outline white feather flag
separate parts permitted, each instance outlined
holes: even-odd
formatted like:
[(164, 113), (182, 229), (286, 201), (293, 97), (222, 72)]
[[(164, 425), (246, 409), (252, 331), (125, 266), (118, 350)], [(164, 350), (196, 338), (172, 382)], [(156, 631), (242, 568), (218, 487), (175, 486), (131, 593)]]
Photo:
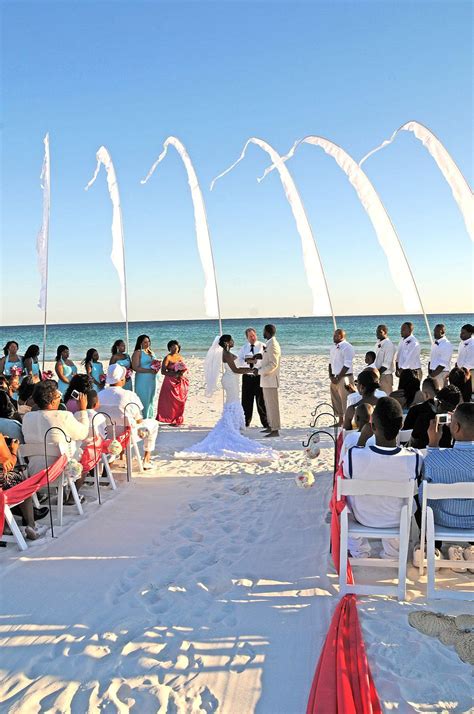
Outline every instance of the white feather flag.
[(111, 230), (112, 234), (112, 243), (111, 260), (117, 272), (121, 288), (120, 309), (126, 323), (128, 333), (128, 321), (127, 298), (123, 224), (122, 219), (119, 190), (114, 166), (110, 155), (107, 149), (102, 145), (96, 153), (97, 165), (93, 176), (85, 188), (86, 192), (92, 186), (98, 175), (102, 163), (105, 168), (109, 193), (112, 204), (113, 210)]
[(454, 198), (462, 214), (468, 233), (474, 242), (474, 196), (466, 180), (454, 160), (441, 142), (428, 128), (416, 121), (410, 121), (396, 130), (390, 138), (364, 156), (358, 165), (360, 166), (372, 155), (393, 142), (399, 132), (404, 131), (411, 131), (428, 151), (434, 160), (450, 187)]
[(265, 151), (270, 157), (273, 163), (273, 167), (278, 171), (286, 196), (296, 222), (297, 229), (301, 240), (304, 264), (308, 282), (313, 298), (313, 314), (319, 316), (331, 315), (335, 326), (335, 319), (327, 284), (322, 264), (310, 224), (305, 211), (303, 203), (293, 179), (283, 160), (277, 151), (265, 141), (252, 136), (246, 143), (237, 161), (213, 180), (210, 187), (212, 189), (217, 181), (232, 170), (245, 156), (249, 144), (255, 144)]
[(45, 312), (47, 307), (48, 269), (48, 254), (49, 232), (50, 210), (50, 159), (49, 132), (44, 138), (44, 157), (40, 179), (43, 192), (43, 208), (42, 225), (37, 237), (37, 254), (38, 268), (40, 275), (40, 290), (38, 303), (38, 307)]
[(170, 135), (164, 143), (162, 152), (152, 166), (147, 175), (140, 183), (145, 184), (154, 172), (159, 163), (165, 158), (169, 145), (174, 147), (182, 160), (187, 173), (188, 183), (190, 188), (194, 211), (196, 237), (198, 250), (204, 274), (205, 282), (204, 294), (205, 310), (208, 317), (218, 318), (221, 322), (216, 275), (211, 242), (205, 207), (204, 201), (195, 170), (188, 152), (180, 140)]
[[(327, 139), (317, 136), (310, 136), (296, 142), (290, 151), (281, 159), (284, 163), (293, 156), (298, 146), (303, 143), (318, 146), (334, 159), (347, 176), (373, 225), (379, 242), (385, 253), (393, 280), (402, 297), (405, 309), (409, 313), (424, 312), (420, 297), (407, 259), (394, 227), (384, 206), (373, 185), (354, 159), (338, 145)], [(278, 169), (279, 165), (275, 164), (267, 168), (260, 181), (274, 168)]]

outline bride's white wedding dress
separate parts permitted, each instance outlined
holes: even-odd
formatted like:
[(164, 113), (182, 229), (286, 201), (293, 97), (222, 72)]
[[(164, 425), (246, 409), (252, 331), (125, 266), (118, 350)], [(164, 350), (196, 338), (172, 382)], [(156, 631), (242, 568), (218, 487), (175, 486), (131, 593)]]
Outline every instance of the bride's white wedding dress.
[(271, 448), (261, 444), (242, 435), (240, 431), (245, 425), (244, 413), (240, 401), (240, 381), (239, 374), (233, 372), (228, 365), (224, 362), (224, 371), (221, 382), (225, 393), (225, 402), (222, 415), (216, 425), (202, 441), (195, 445), (175, 454), (178, 458), (220, 460), (233, 460), (248, 461), (273, 460), (278, 458), (278, 453)]

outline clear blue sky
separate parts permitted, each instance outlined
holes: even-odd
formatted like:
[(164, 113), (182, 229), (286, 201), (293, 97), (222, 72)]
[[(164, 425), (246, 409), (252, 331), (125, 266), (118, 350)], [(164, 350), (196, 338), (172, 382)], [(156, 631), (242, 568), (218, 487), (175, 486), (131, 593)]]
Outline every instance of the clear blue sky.
[[(52, 202), (50, 245), (50, 322), (120, 320), (117, 278), (109, 258), (111, 209), (103, 173), (88, 194), (82, 190), (94, 171), (96, 148), (105, 143), (114, 158), (121, 192), (126, 237), (130, 319), (204, 318), (203, 279), (195, 242), (192, 207), (184, 169), (172, 149), (146, 187), (139, 184), (170, 133), (184, 141), (197, 169), (205, 197), (225, 316), (311, 314), (312, 304), (304, 273), (299, 237), (276, 173), (259, 185), (255, 180), (270, 162), (257, 147), (250, 148), (248, 158), (209, 193), (210, 180), (235, 160), (248, 136), (263, 137), (282, 153), (306, 134), (319, 134), (334, 140), (358, 159), (405, 122), (414, 118), (430, 127), (445, 144), (472, 186), (471, 4), (467, 2), (190, 2), (42, 2), (2, 2), (2, 184), (1, 323), (10, 324), (42, 322), (42, 314), (36, 306), (39, 282), (36, 269), (35, 240), (41, 220), (40, 174), (44, 133), (51, 132)], [(453, 196), (433, 161), (413, 136), (405, 133), (390, 147), (372, 158), (364, 167), (376, 186), (405, 245), (429, 313), (472, 310), (472, 246)], [(338, 315), (403, 311), (371, 225), (346, 178), (331, 159), (312, 147), (303, 147), (289, 165), (303, 198), (318, 241)]]

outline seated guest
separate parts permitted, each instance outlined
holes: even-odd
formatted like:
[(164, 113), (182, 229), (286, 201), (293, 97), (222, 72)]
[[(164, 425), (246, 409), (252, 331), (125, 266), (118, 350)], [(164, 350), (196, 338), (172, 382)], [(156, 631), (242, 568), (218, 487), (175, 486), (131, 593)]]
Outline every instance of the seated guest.
[(366, 366), (364, 369), (373, 368), (375, 368), (376, 353), (373, 351), (368, 351), (365, 356), (365, 357), (364, 361)]
[[(12, 439), (8, 447), (4, 436), (0, 433), (0, 488), (5, 491), (24, 481), (27, 476), (16, 470), (17, 462), (17, 454), (19, 446), (19, 441)], [(36, 540), (41, 534), (40, 530), (36, 527), (35, 518), (35, 512), (38, 519), (42, 518), (48, 513), (49, 509), (45, 507), (38, 509), (34, 509), (32, 498), (28, 497), (17, 507), (23, 517), (23, 525), (25, 525), (25, 537), (29, 540)]]
[(101, 409), (110, 416), (116, 424), (116, 430), (117, 434), (123, 433), (125, 417), (127, 417), (133, 430), (143, 427), (148, 431), (148, 435), (143, 437), (144, 450), (143, 467), (147, 470), (153, 468), (151, 464), (151, 455), (155, 447), (158, 431), (158, 422), (154, 419), (149, 418), (143, 419), (142, 414), (143, 406), (141, 400), (135, 392), (124, 388), (126, 383), (126, 369), (118, 364), (108, 366), (106, 380), (106, 388), (102, 390), (100, 395)]
[(437, 411), (437, 405), (436, 400), (437, 390), (435, 382), (433, 378), (429, 377), (423, 381), (422, 388), (422, 393), (424, 401), (411, 407), (408, 412), (405, 418), (403, 428), (405, 430), (412, 430), (410, 445), (416, 448), (424, 449), (428, 443), (428, 429), (431, 419), (435, 418)]
[[(365, 425), (370, 425), (371, 416), (374, 408), (370, 403), (359, 403), (355, 409), (355, 413), (354, 420), (356, 428), (346, 433), (341, 450), (340, 457), (340, 462), (341, 464), (348, 450), (354, 446), (358, 445), (359, 438), (362, 430)], [(375, 443), (375, 438), (372, 438), (371, 443)]]
[[(69, 457), (80, 458), (80, 442), (87, 437), (89, 430), (89, 422), (87, 412), (87, 396), (83, 394), (79, 395), (78, 403), (79, 409), (74, 415), (67, 411), (58, 410), (62, 395), (55, 381), (51, 380), (46, 380), (36, 384), (33, 397), (38, 410), (25, 414), (23, 418), (23, 432), (25, 444), (37, 446), (38, 455), (29, 457), (28, 470), (31, 476), (45, 468), (44, 445), (44, 439), (47, 431), (52, 427), (59, 427), (48, 433), (47, 440), (48, 444), (64, 446)], [(76, 483), (76, 488), (80, 487), (84, 480), (82, 476)], [(69, 444), (66, 440), (66, 436), (72, 440)], [(58, 457), (60, 452), (58, 447), (57, 453)], [(74, 503), (72, 499), (67, 503)]]
[(16, 409), (14, 405), (7, 392), (3, 390), (0, 390), (0, 419), (14, 419), (18, 420), (18, 414)]
[(396, 399), (404, 410), (408, 411), (410, 407), (423, 401), (423, 397), (420, 388), (420, 380), (416, 370), (408, 369), (403, 369), (399, 375), (399, 384), (398, 389), (391, 393), (390, 397)]
[(87, 394), (87, 412), (89, 423), (89, 430), (88, 439), (93, 439), (94, 433), (105, 440), (107, 438), (106, 429), (107, 421), (106, 423), (106, 418), (103, 414), (99, 414), (100, 406), (99, 397), (96, 390), (90, 390)]
[[(441, 430), (436, 428), (436, 421), (431, 421), (429, 429), (429, 445), (423, 468), (423, 479), (428, 482), (446, 484), (463, 482), (474, 483), (474, 403), (461, 403), (454, 411), (450, 425), (450, 429), (454, 443), (452, 450), (439, 448), (441, 434)], [(435, 524), (449, 528), (466, 529), (472, 530), (474, 526), (474, 501), (469, 499), (441, 499), (427, 502), (433, 511)], [(448, 550), (449, 559), (455, 561), (474, 561), (474, 546), (470, 545), (464, 548), (459, 545), (451, 545)], [(440, 548), (441, 544), (437, 542), (436, 547)], [(420, 501), (423, 496), (420, 492)]]
[(470, 402), (472, 395), (471, 372), (466, 368), (455, 367), (449, 372), (448, 379), (449, 384), (457, 387), (461, 393), (462, 402)]
[(74, 414), (78, 411), (78, 401), (72, 396), (73, 390), (81, 394), (85, 394), (94, 389), (93, 379), (88, 374), (76, 374), (71, 377), (68, 387), (63, 396), (63, 400), (67, 410)]
[[(374, 406), (376, 405), (378, 398), (375, 394), (376, 391), (379, 386), (377, 375), (375, 370), (364, 370), (359, 374), (357, 388), (360, 399), (357, 400), (356, 404), (368, 403)], [(355, 411), (355, 405), (353, 404), (347, 407), (344, 418), (344, 430), (352, 430), (352, 422)]]
[[(401, 483), (417, 479), (420, 474), (422, 458), (416, 451), (397, 446), (397, 437), (403, 423), (403, 414), (400, 404), (389, 396), (378, 400), (373, 413), (371, 428), (375, 436), (375, 444), (364, 448), (357, 446), (350, 449), (344, 459), (343, 466), (345, 478), (369, 480), (384, 480)], [(360, 523), (369, 527), (398, 527), (404, 499), (388, 498), (381, 496), (354, 496), (348, 498), (349, 505), (355, 519)], [(370, 552), (369, 540), (362, 538), (349, 538), (349, 549), (352, 557), (366, 557)], [(383, 557), (390, 558), (398, 557), (399, 545), (398, 539), (382, 539)], [(369, 430), (366, 424), (364, 431)]]
[[(354, 406), (361, 401), (362, 397), (357, 388), (357, 384), (348, 384), (347, 389), (350, 393), (347, 398), (347, 407)], [(374, 367), (367, 368), (365, 369), (370, 369), (374, 374), (377, 384), (374, 392), (374, 396), (378, 398), (388, 396), (386, 392), (381, 389), (380, 384), (380, 373), (378, 369)]]

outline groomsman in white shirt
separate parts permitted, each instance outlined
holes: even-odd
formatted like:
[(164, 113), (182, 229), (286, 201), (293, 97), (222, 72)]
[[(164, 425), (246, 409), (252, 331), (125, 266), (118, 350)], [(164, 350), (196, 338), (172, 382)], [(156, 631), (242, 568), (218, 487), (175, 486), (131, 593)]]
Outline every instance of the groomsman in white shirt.
[(396, 355), (396, 376), (400, 377), (401, 372), (406, 369), (409, 369), (417, 372), (417, 376), (421, 381), (422, 377), (421, 362), (420, 358), (421, 350), (419, 343), (413, 333), (414, 327), (413, 323), (409, 322), (404, 322), (401, 326), (400, 332), (401, 336)]
[[(264, 429), (268, 429), (269, 426), (267, 418), (265, 404), (259, 376), (251, 374), (244, 374), (242, 377), (242, 392), (241, 399), (242, 407), (244, 411), (246, 426), (249, 427), (252, 419), (254, 400), (256, 404), (261, 423)], [(255, 328), (247, 328), (245, 332), (247, 340), (238, 353), (238, 366), (243, 367), (253, 366), (258, 367), (258, 362), (263, 356), (264, 348), (264, 344), (257, 339), (257, 334)]]
[(348, 390), (346, 388), (346, 384), (354, 384), (353, 373), (353, 368), (354, 350), (352, 346), (345, 338), (345, 331), (341, 329), (336, 329), (333, 336), (333, 345), (330, 350), (330, 361), (328, 368), (330, 383), (330, 391), (333, 408), (339, 420), (339, 424), (342, 425), (344, 415), (347, 405)]
[(446, 330), (444, 324), (437, 324), (434, 329), (434, 336), (435, 340), (431, 349), (430, 360), (428, 366), (428, 372), (430, 377), (435, 381), (436, 386), (439, 390), (448, 385), (448, 377), (451, 366), (451, 362), (453, 350), (453, 346), (445, 335)]
[(269, 426), (266, 430), (266, 437), (278, 437), (281, 424), (279, 405), (280, 368), (281, 356), (281, 349), (276, 337), (276, 327), (271, 324), (265, 325), (263, 335), (266, 341), (265, 347), (262, 359), (258, 363), (257, 369), (261, 382), (265, 404), (267, 417)]
[(380, 389), (385, 392), (388, 397), (393, 392), (393, 376), (395, 369), (395, 360), (396, 348), (392, 341), (388, 338), (388, 330), (386, 325), (382, 324), (377, 326), (376, 335), (378, 341), (375, 347), (376, 358), (375, 361), (375, 367), (380, 371)]
[(461, 328), (460, 337), (461, 341), (458, 348), (458, 354), (456, 366), (462, 368), (468, 368), (471, 372), (471, 382), (474, 392), (474, 326), (471, 324), (466, 324)]

